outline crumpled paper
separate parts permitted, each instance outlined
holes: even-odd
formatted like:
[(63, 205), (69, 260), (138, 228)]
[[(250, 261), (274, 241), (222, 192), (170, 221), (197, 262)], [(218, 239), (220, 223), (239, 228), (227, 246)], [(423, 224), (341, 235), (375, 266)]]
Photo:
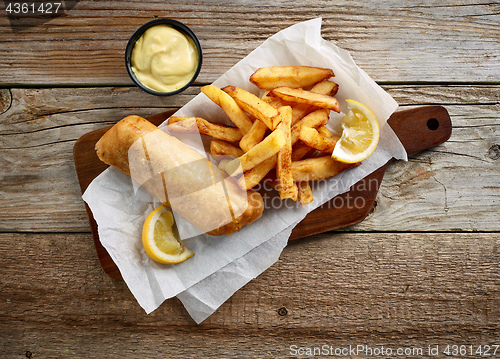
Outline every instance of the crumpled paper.
[[(271, 201), (273, 208), (266, 208), (262, 218), (230, 236), (213, 236), (202, 234), (184, 240), (187, 247), (195, 252), (195, 256), (177, 265), (162, 265), (151, 260), (144, 252), (141, 241), (142, 226), (148, 213), (161, 203), (116, 168), (108, 168), (91, 183), (82, 197), (89, 206), (98, 225), (99, 238), (120, 271), (124, 280), (139, 303), (147, 313), (153, 312), (165, 299), (178, 296), (193, 319), (199, 324), (209, 316), (236, 291), (276, 262), (288, 239), (293, 228), (311, 211), (337, 195), (347, 191), (354, 184), (393, 158), (407, 160), (406, 152), (392, 129), (384, 124), (397, 107), (397, 103), (362, 70), (354, 62), (349, 53), (324, 40), (321, 36), (321, 17), (291, 26), (271, 37), (212, 84), (218, 87), (234, 85), (258, 94), (259, 90), (248, 81), (251, 74), (261, 66), (304, 65), (332, 68), (335, 74), (333, 80), (341, 86), (337, 96), (343, 112), (348, 98), (360, 101), (373, 111), (381, 125), (381, 137), (377, 148), (373, 154), (359, 166), (348, 170), (313, 187), (314, 202), (305, 206), (292, 206), (282, 201)], [(199, 94), (175, 114), (181, 116), (197, 116), (209, 119), (225, 119), (225, 114), (204, 95)], [(343, 114), (331, 114), (329, 126), (333, 131), (337, 131)], [(203, 147), (201, 141), (195, 140), (188, 144), (199, 150)]]

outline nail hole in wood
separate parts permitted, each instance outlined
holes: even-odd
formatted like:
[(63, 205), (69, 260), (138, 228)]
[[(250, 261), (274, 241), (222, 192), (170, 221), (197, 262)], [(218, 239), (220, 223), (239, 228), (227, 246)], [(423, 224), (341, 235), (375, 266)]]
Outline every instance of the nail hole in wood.
[(436, 118), (432, 118), (427, 121), (427, 125), (428, 129), (429, 129), (433, 131), (438, 129), (439, 127), (439, 122)]
[(10, 108), (12, 104), (12, 95), (10, 89), (1, 89), (0, 92), (0, 114), (7, 112)]
[(487, 156), (492, 159), (495, 160), (499, 159), (500, 157), (500, 145), (496, 144), (489, 148)]
[(277, 312), (278, 312), (278, 315), (283, 316), (287, 315), (287, 313), (288, 313), (286, 308), (284, 307), (280, 307), (282, 308), (279, 308)]

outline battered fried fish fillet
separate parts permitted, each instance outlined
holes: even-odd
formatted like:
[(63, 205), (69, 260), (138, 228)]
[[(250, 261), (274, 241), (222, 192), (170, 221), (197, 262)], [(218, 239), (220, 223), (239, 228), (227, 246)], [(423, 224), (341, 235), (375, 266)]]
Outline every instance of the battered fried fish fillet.
[(240, 230), (244, 225), (252, 222), (261, 217), (264, 207), (262, 196), (258, 192), (241, 190), (234, 180), (211, 163), (203, 156), (176, 138), (159, 129), (148, 121), (138, 116), (128, 116), (120, 121), (104, 134), (96, 144), (95, 149), (100, 160), (119, 169), (145, 188), (156, 198), (169, 207), (203, 232), (213, 235), (231, 234)]

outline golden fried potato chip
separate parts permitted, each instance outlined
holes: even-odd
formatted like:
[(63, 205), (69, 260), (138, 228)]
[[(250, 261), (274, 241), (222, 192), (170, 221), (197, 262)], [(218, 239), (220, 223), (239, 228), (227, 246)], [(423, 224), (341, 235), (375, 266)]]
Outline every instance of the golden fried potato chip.
[(260, 163), (279, 152), (286, 143), (285, 135), (282, 129), (278, 127), (261, 142), (253, 147), (240, 157), (233, 160), (226, 165), (226, 172), (231, 175), (236, 175), (242, 172), (246, 172)]
[(299, 181), (301, 182), (297, 182), (298, 192), (298, 199), (301, 205), (306, 205), (313, 201), (313, 197), (312, 190), (310, 186), (309, 182), (305, 181)]
[(281, 149), (278, 154), (276, 174), (278, 181), (278, 190), (281, 199), (289, 198), (295, 201), (297, 200), (298, 189), (294, 182), (291, 170), (291, 156), (292, 152), (291, 137), (291, 130), (292, 110), (290, 106), (284, 106), (279, 108), (279, 111), (282, 117), (281, 122), (279, 126), (283, 131), (286, 143)]
[(300, 131), (302, 127), (306, 127), (315, 128), (324, 125), (328, 122), (329, 118), (329, 110), (323, 109), (319, 109), (312, 112), (303, 118), (298, 122), (292, 126), (291, 131), (291, 141), (293, 146), (299, 139)]
[(245, 172), (244, 175), (239, 178), (237, 182), (240, 187), (245, 190), (248, 190), (254, 187), (260, 183), (272, 169), (276, 167), (277, 161), (277, 155), (275, 154), (269, 158), (259, 164), (248, 171)]
[(251, 128), (241, 139), (239, 144), (241, 148), (246, 152), (256, 145), (262, 141), (265, 135), (268, 128), (262, 121), (257, 119), (253, 124)]
[(251, 93), (235, 86), (225, 86), (222, 90), (231, 96), (241, 108), (243, 110), (255, 118), (260, 120), (266, 124), (270, 130), (274, 130), (277, 126), (281, 118), (277, 109), (271, 106), (270, 104)]
[(247, 133), (250, 129), (252, 125), (252, 121), (250, 119), (245, 113), (237, 104), (234, 99), (225, 92), (215, 86), (211, 85), (201, 87), (201, 92), (205, 94), (209, 98), (216, 104), (221, 107), (231, 121), (241, 130), (243, 134)]
[(299, 88), (281, 87), (272, 90), (270, 94), (281, 98), (286, 101), (290, 102), (307, 104), (322, 108), (329, 109), (334, 111), (338, 113), (340, 112), (340, 106), (336, 98), (326, 95), (316, 93)]
[(237, 128), (209, 122), (202, 118), (196, 117), (181, 117), (173, 116), (169, 118), (168, 129), (171, 132), (191, 132), (191, 133), (199, 131), (199, 133), (213, 137), (217, 139), (233, 142), (239, 141), (243, 136), (242, 132)]
[(331, 69), (305, 66), (271, 66), (260, 68), (251, 75), (250, 82), (252, 83), (261, 89), (265, 89), (267, 90), (282, 86), (297, 88), (302, 87), (308, 87), (335, 75)]
[(318, 180), (332, 177), (349, 168), (359, 165), (361, 163), (352, 164), (348, 164), (337, 161), (331, 158), (331, 156), (321, 156), (323, 157), (311, 158), (298, 161), (292, 162), (292, 173), (293, 177), (296, 182), (305, 181)]
[(221, 140), (216, 139), (212, 139), (210, 143), (210, 154), (213, 156), (222, 156), (220, 155), (226, 156), (239, 157), (244, 154), (244, 151), (240, 148), (228, 142)]
[(336, 136), (334, 137), (326, 138), (320, 135), (316, 129), (305, 126), (301, 126), (299, 134), (299, 139), (307, 145), (320, 151), (328, 153), (332, 153), (334, 149), (337, 142), (340, 138)]

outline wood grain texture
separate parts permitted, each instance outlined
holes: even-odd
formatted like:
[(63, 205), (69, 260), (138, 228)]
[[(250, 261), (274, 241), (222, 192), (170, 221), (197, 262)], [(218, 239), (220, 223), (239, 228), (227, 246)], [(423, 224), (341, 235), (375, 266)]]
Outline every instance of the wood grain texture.
[[(82, 135), (92, 130), (114, 123), (127, 115), (134, 114), (145, 116), (162, 112), (169, 108), (181, 106), (200, 90), (192, 87), (186, 94), (164, 99), (146, 95), (134, 88), (85, 88), (71, 89), (56, 88), (52, 89), (11, 89), (12, 104), (6, 112), (0, 115), (0, 166), (4, 169), (0, 174), (0, 231), (90, 231), (80, 192), (72, 157), (74, 142)], [(500, 137), (498, 119), (500, 97), (498, 86), (386, 86), (388, 90), (404, 109), (419, 104), (444, 104), (451, 115), (453, 130), (450, 140), (436, 148), (412, 155), (409, 161), (392, 163), (385, 174), (373, 213), (354, 229), (385, 231), (425, 230), (444, 231), (454, 230), (479, 231), (495, 231), (499, 230), (497, 214), (500, 210), (498, 168)]]
[(169, 17), (182, 21), (192, 28), (200, 39), (204, 52), (204, 64), (197, 82), (208, 83), (213, 81), (273, 34), (296, 23), (318, 17), (323, 17), (322, 35), (325, 39), (351, 52), (356, 62), (377, 81), (438, 81), (457, 82), (499, 81), (500, 53), (500, 28), (499, 5), (496, 1), (479, 4), (471, 0), (451, 1), (366, 1), (361, 4), (354, 4), (349, 1), (335, 1), (321, 0), (316, 2), (283, 0), (272, 2), (226, 1), (210, 0), (199, 3), (180, 1), (82, 1), (65, 1), (73, 6), (59, 16), (50, 18), (22, 16), (0, 16), (0, 76), (5, 84), (42, 84), (46, 85), (75, 84), (131, 84), (124, 67), (124, 51), (128, 39), (139, 26), (158, 17)]
[(23, 358), (27, 350), (36, 358), (90, 358), (157, 357), (182, 358), (195, 357), (218, 358), (289, 358), (291, 344), (301, 347), (358, 345), (404, 347), (425, 347), (440, 344), (498, 344), (500, 305), (500, 277), (498, 271), (500, 256), (500, 234), (430, 233), (426, 235), (403, 233), (341, 233), (320, 235), (293, 243), (286, 247), (279, 261), (268, 270), (239, 291), (201, 325), (195, 325), (177, 299), (168, 300), (150, 315), (146, 315), (123, 282), (109, 279), (99, 268), (90, 234), (0, 234), (0, 256), (3, 260), (0, 287), (0, 352), (4, 358)]

